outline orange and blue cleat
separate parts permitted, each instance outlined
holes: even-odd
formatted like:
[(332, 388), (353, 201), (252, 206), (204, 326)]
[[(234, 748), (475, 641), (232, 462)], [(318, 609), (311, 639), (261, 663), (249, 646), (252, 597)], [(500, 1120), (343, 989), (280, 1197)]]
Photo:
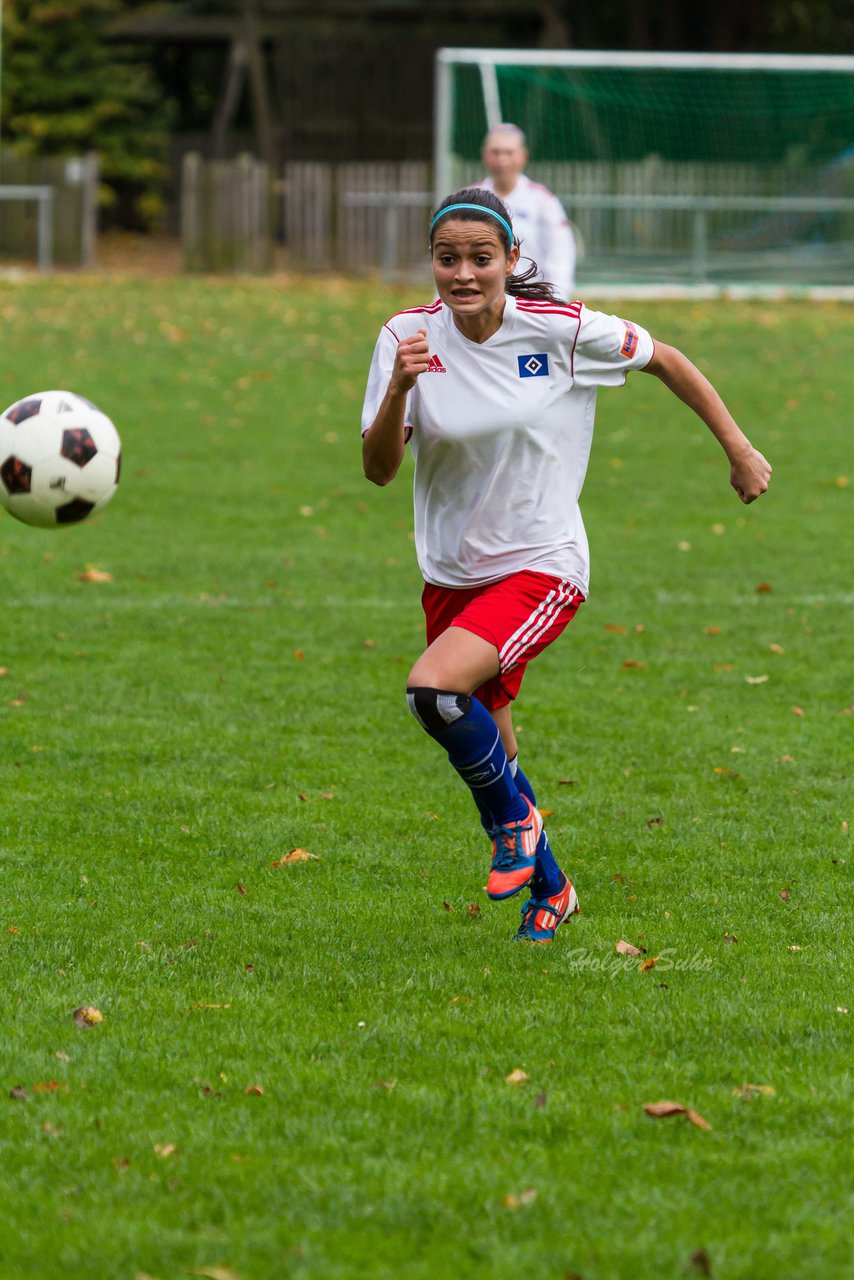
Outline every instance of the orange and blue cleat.
[(542, 818), (538, 810), (523, 796), (528, 809), (528, 815), (519, 821), (495, 827), (490, 832), (493, 839), (493, 859), (487, 885), (487, 894), (491, 899), (498, 900), (510, 897), (525, 887), (534, 875), (536, 849), (543, 826)]
[(558, 926), (580, 910), (576, 892), (568, 878), (564, 876), (564, 884), (557, 894), (539, 899), (532, 898), (522, 907), (522, 920), (514, 939), (543, 944), (553, 941)]

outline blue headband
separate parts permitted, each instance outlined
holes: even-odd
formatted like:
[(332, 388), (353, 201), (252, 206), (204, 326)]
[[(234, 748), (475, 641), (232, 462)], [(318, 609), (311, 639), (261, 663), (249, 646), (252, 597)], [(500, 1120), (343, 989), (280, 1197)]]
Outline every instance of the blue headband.
[(434, 227), (439, 219), (452, 211), (464, 209), (471, 210), (493, 217), (503, 226), (507, 233), (511, 247), (515, 242), (514, 234), (512, 228), (506, 219), (489, 207), (471, 203), (458, 203), (443, 208), (436, 213), (430, 224), (430, 231), (431, 239)]

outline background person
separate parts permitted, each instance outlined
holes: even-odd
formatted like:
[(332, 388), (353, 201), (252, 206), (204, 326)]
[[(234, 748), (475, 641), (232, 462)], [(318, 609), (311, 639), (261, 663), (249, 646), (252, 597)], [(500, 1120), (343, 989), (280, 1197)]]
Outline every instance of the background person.
[(507, 209), (493, 193), (475, 187), (446, 198), (430, 224), (430, 246), (437, 301), (396, 314), (382, 328), (375, 348), (362, 414), (364, 471), (369, 480), (385, 486), (398, 472), (409, 439), (415, 459), (414, 493), (416, 550), (425, 585), (422, 598), (427, 624), (427, 648), (411, 669), (407, 685), (407, 705), (424, 729), (447, 751), (450, 762), (470, 789), (493, 845), (487, 892), (492, 899), (509, 898), (529, 886), (517, 939), (550, 943), (558, 926), (578, 910), (577, 894), (551, 851), (531, 784), (519, 768), (511, 712), (527, 663), (560, 635), (588, 593), (589, 554), (578, 502), (590, 452), (597, 387), (624, 385), (628, 370), (643, 369), (655, 375), (705, 422), (730, 459), (730, 480), (743, 502), (751, 502), (767, 488), (771, 467), (741, 432), (711, 384), (686, 357), (628, 321), (558, 301), (551, 286), (535, 280), (536, 264), (516, 275), (519, 255)]
[(554, 284), (560, 297), (568, 301), (574, 297), (577, 249), (573, 232), (561, 202), (547, 187), (528, 178), (524, 172), (529, 160), (524, 133), (515, 124), (503, 123), (492, 128), (483, 140), (482, 159), (489, 174), (478, 185), (497, 194), (510, 211), (512, 223), (520, 244), (522, 258), (532, 259), (539, 267), (539, 278)]

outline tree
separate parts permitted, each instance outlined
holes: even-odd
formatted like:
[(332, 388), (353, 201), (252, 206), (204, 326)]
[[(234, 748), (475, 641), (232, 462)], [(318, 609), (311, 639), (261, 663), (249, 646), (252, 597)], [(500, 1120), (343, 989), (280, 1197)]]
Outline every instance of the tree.
[(134, 5), (122, 0), (4, 0), (3, 19), (2, 140), (20, 154), (51, 156), (76, 155), (92, 150), (100, 154), (102, 181), (101, 197), (104, 208), (125, 225), (153, 226), (162, 214), (171, 108), (149, 67), (144, 49), (126, 47), (108, 40), (109, 24)]

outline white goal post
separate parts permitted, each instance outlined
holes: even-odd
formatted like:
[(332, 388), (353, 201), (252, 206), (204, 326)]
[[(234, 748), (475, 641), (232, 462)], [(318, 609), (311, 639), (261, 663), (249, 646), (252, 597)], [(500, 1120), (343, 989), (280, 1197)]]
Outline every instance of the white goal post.
[(487, 129), (504, 120), (518, 124), (527, 134), (532, 157), (529, 172), (556, 192), (580, 227), (588, 250), (584, 273), (612, 279), (705, 281), (726, 278), (818, 284), (854, 283), (854, 56), (784, 55), (442, 48), (436, 55), (434, 119), (434, 188), (436, 200), (481, 176), (480, 142)]

